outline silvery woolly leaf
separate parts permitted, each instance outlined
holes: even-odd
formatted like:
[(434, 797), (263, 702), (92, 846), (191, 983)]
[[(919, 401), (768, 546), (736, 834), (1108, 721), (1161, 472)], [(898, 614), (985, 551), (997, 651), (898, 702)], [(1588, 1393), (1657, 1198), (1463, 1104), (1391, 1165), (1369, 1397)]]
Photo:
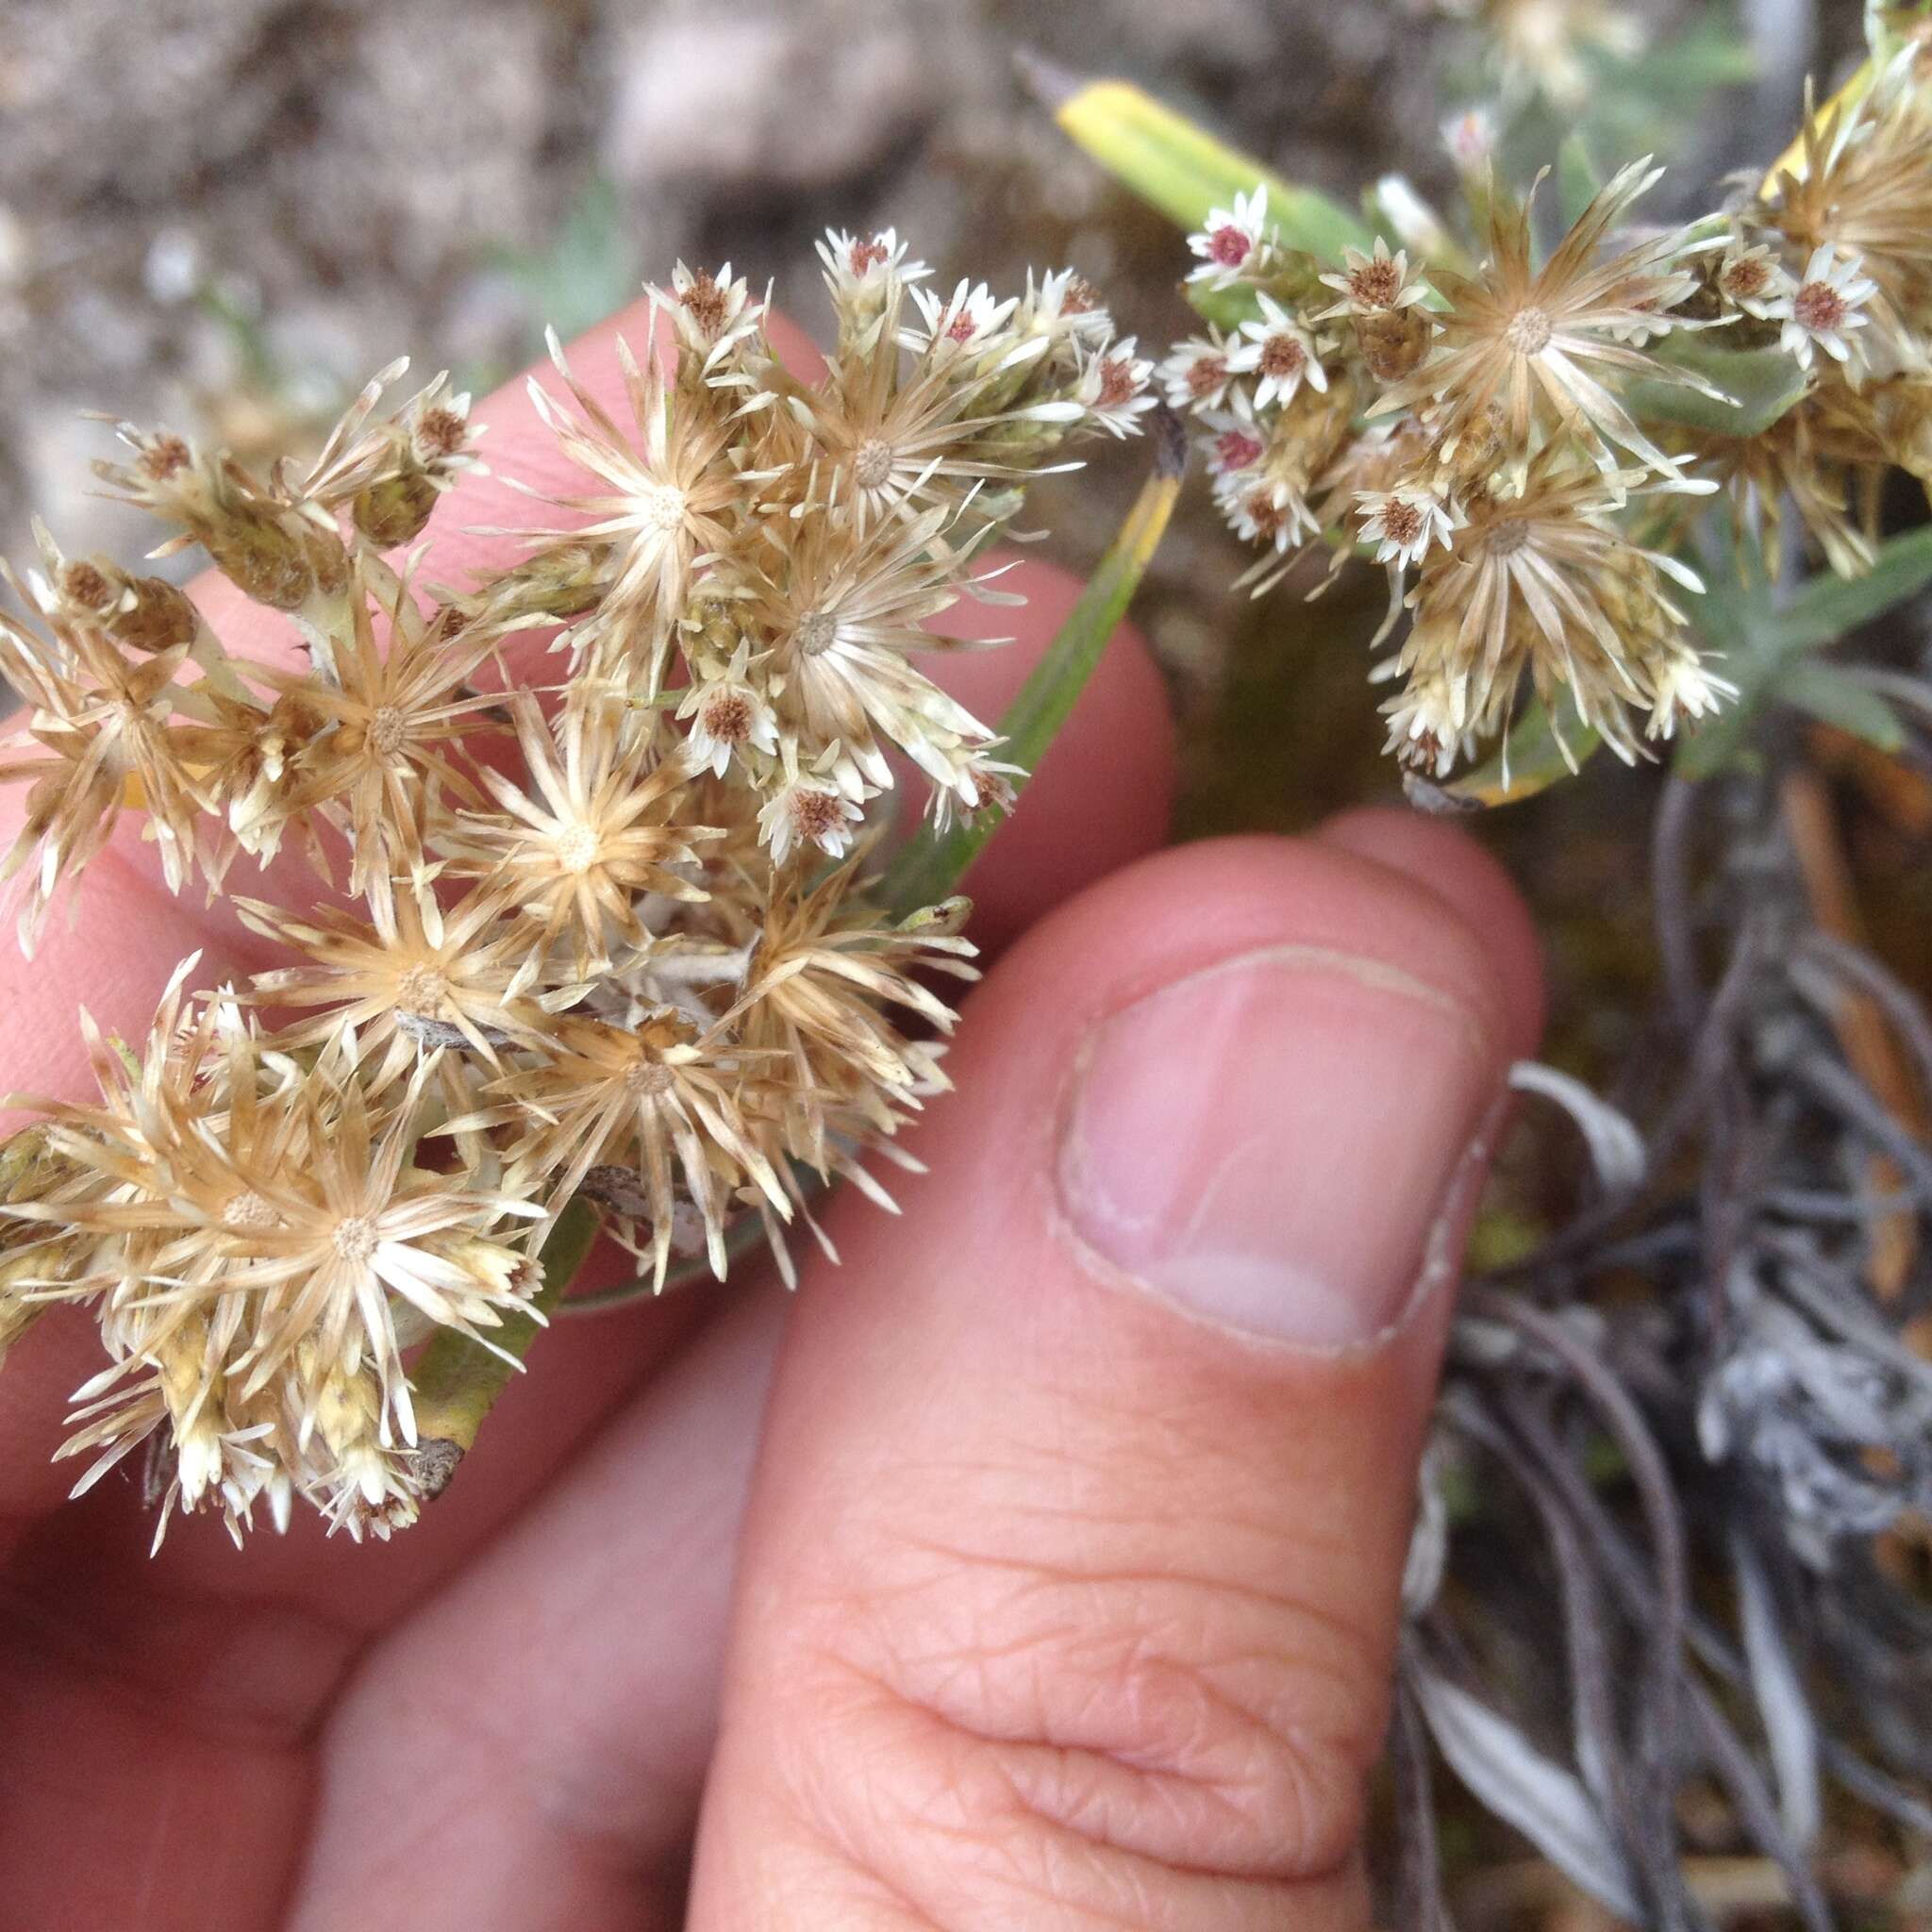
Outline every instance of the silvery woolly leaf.
[(1600, 1183), (1610, 1193), (1625, 1192), (1642, 1181), (1646, 1164), (1643, 1139), (1625, 1115), (1607, 1104), (1580, 1081), (1542, 1063), (1524, 1059), (1511, 1066), (1508, 1078), (1511, 1089), (1550, 1100), (1568, 1113), (1586, 1141)]
[(1619, 1849), (1579, 1779), (1531, 1744), (1517, 1728), (1486, 1704), (1419, 1663), (1411, 1680), (1432, 1735), (1453, 1771), (1479, 1802), (1531, 1840), (1537, 1848), (1578, 1886), (1620, 1917), (1641, 1924), (1642, 1912)]
[(1818, 1732), (1797, 1664), (1786, 1641), (1772, 1583), (1759, 1557), (1743, 1537), (1734, 1531), (1730, 1538), (1732, 1558), (1739, 1588), (1740, 1624), (1757, 1707), (1763, 1725), (1777, 1783), (1780, 1811), (1787, 1835), (1799, 1849), (1809, 1853), (1816, 1845), (1822, 1823)]

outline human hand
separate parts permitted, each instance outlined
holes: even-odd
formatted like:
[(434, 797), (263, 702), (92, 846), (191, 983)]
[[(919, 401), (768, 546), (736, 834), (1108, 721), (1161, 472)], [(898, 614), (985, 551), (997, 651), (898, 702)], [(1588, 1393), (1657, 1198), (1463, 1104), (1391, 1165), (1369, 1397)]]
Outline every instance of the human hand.
[[(903, 1219), (843, 1196), (827, 1212), (844, 1268), (809, 1267), (796, 1297), (757, 1279), (554, 1328), (424, 1523), (386, 1546), (326, 1542), (311, 1519), (237, 1556), (212, 1521), (178, 1522), (151, 1563), (137, 1482), (120, 1477), (57, 1509), (72, 1471), (47, 1462), (68, 1393), (100, 1365), (92, 1324), (57, 1308), (16, 1345), (0, 1391), (0, 1924), (25, 1932), (701, 1928), (1365, 1925), (1357, 1843), (1360, 1778), (1379, 1749), (1417, 1455), (1448, 1314), (1447, 1283), (1506, 1066), (1535, 1037), (1537, 964), (1524, 914), (1501, 875), (1458, 834), (1391, 813), (1352, 814), (1307, 841), (1224, 841), (1156, 856), (1173, 760), (1152, 668), (1124, 636), (973, 884), (987, 941), (1016, 940), (969, 1003), (948, 1096), (912, 1139), (932, 1174), (902, 1185)], [(132, 839), (91, 869), (77, 924), (6, 967), (6, 1085), (80, 1097), (88, 1083), (74, 1008), (136, 1031), (178, 958), (201, 947), (203, 983), (270, 963), (226, 911), (170, 899)], [(438, 521), (437, 574), (448, 578), (485, 549), (454, 527), (527, 520), (500, 483), (469, 478)], [(488, 404), (486, 455), (541, 485), (558, 473), (520, 391)], [(955, 659), (961, 693), (994, 714), (1030, 653)], [(238, 649), (279, 649), (218, 581), (195, 592)], [(1032, 653), (1072, 600), (1063, 578), (1025, 565)], [(591, 384), (612, 387), (611, 325), (571, 355)]]

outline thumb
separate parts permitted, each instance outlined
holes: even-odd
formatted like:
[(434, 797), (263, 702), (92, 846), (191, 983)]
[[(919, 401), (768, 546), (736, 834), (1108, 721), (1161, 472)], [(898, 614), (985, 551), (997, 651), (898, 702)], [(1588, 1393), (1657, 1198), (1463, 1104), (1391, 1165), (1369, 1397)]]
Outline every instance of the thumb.
[(742, 1557), (721, 1735), (700, 1837), (691, 1922), (699, 1932), (933, 1927), (1366, 1927), (1369, 1905), (1356, 1849), (1363, 1777), (1381, 1747), (1418, 1455), (1480, 1154), (1470, 1155), (1535, 1024), (1535, 950), (1514, 895), (1460, 835), (1377, 813), (1311, 841), (1234, 841), (1158, 855), (1080, 895), (1010, 953), (971, 1003), (950, 1097), (917, 1138), (933, 1176), (909, 1190), (906, 1220), (842, 1215), (848, 1267), (808, 1282), (794, 1311), (768, 1418)]

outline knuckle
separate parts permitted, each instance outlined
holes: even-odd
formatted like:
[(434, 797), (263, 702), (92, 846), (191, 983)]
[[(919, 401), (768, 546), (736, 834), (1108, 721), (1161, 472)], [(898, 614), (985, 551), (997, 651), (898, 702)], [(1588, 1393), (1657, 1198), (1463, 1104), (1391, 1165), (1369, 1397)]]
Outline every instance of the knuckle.
[[(1388, 1691), (1371, 1644), (1291, 1589), (1176, 1574), (1158, 1563), (1049, 1565), (953, 1547), (901, 1548), (865, 1589), (793, 1617), (786, 1678), (814, 1721), (787, 1727), (795, 1740), (785, 1776), (795, 1807), (824, 1836), (830, 1807), (845, 1855), (861, 1864), (904, 1863), (911, 1844), (943, 1838), (946, 1857), (1062, 1905), (1091, 1897), (1096, 1916), (1158, 1924), (1136, 1888), (1236, 1884), (1268, 1892), (1339, 1881), (1353, 1869), (1367, 1772), (1378, 1751)], [(872, 1769), (860, 1787), (838, 1769), (857, 1762)]]

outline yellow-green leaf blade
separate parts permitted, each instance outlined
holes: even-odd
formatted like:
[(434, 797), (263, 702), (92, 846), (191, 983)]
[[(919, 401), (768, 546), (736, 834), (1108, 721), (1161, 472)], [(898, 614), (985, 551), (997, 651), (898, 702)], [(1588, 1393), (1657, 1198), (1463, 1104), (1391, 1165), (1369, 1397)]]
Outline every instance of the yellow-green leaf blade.
[(1074, 75), (1029, 55), (1020, 64), (1030, 86), (1052, 108), (1063, 131), (1119, 180), (1188, 230), (1201, 228), (1213, 208), (1230, 207), (1233, 195), (1266, 187), (1269, 215), (1284, 245), (1338, 259), (1344, 246), (1371, 247), (1374, 236), (1359, 218), (1318, 191), (1291, 184), (1264, 164), (1222, 142), (1188, 118), (1127, 81)]

